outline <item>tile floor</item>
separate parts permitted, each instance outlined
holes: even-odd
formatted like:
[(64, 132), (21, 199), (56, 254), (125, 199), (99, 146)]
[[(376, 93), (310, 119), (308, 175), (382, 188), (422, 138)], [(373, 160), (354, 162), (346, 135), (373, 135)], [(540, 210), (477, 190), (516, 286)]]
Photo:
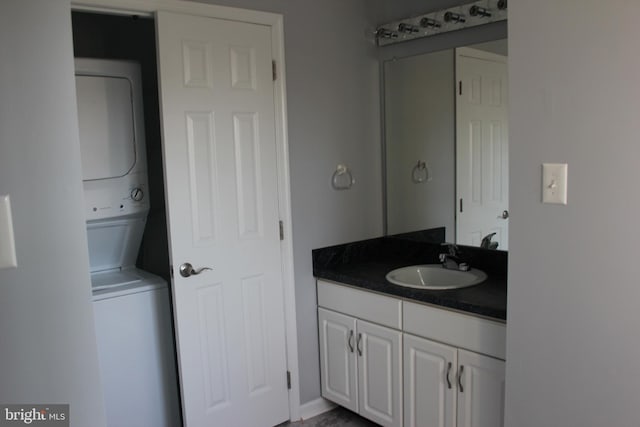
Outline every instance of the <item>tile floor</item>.
[(276, 427), (361, 427), (378, 427), (378, 425), (361, 417), (360, 416), (341, 407), (338, 407), (330, 411), (307, 420), (293, 422), (289, 422), (281, 424)]

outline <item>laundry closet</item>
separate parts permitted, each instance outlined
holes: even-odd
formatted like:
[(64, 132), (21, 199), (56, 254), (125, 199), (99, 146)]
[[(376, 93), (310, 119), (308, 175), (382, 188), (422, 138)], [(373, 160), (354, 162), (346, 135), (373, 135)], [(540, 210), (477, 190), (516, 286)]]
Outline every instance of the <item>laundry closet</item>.
[(181, 424), (171, 302), (169, 261), (167, 240), (156, 66), (155, 23), (152, 19), (74, 12), (72, 16), (76, 82), (87, 231), (93, 301), (101, 380), (108, 426), (175, 426)]

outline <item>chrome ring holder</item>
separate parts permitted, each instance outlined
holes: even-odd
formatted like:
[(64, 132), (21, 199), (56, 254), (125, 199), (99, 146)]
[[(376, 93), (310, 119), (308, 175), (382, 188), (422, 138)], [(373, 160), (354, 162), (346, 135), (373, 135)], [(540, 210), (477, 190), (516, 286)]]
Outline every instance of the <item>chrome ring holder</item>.
[(351, 172), (347, 166), (343, 164), (339, 164), (336, 169), (332, 176), (332, 187), (336, 190), (346, 190), (351, 188), (355, 182)]
[(417, 184), (418, 183), (423, 183), (431, 180), (431, 175), (428, 167), (426, 162), (419, 160), (412, 170), (412, 181)]

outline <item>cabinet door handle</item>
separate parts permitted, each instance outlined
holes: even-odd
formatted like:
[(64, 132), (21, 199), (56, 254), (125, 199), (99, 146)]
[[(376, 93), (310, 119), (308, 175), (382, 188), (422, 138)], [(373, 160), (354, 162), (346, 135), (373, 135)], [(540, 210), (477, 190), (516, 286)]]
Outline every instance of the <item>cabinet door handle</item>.
[(347, 343), (351, 353), (355, 352), (354, 351), (353, 342), (354, 331), (352, 330), (350, 330), (350, 332)]
[(358, 333), (357, 342), (357, 347), (358, 355), (361, 356), (362, 356), (361, 342), (362, 338), (362, 333)]
[(463, 386), (462, 383), (462, 377), (464, 369), (464, 365), (460, 365), (460, 368), (458, 374), (458, 382), (459, 390), (461, 393), (464, 392)]
[(448, 365), (446, 375), (446, 379), (449, 390), (450, 388), (451, 390), (452, 386), (450, 379), (450, 372), (452, 367), (452, 363), (448, 361)]

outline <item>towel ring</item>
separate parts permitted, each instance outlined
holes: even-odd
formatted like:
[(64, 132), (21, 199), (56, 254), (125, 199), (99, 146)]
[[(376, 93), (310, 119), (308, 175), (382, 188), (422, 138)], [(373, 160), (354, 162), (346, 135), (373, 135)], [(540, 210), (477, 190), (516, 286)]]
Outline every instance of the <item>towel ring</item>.
[(412, 181), (415, 183), (423, 183), (431, 180), (431, 175), (428, 167), (426, 162), (419, 160), (412, 170)]
[(339, 164), (336, 169), (332, 176), (332, 187), (336, 190), (346, 190), (351, 188), (355, 182), (351, 172), (347, 166), (343, 164)]

